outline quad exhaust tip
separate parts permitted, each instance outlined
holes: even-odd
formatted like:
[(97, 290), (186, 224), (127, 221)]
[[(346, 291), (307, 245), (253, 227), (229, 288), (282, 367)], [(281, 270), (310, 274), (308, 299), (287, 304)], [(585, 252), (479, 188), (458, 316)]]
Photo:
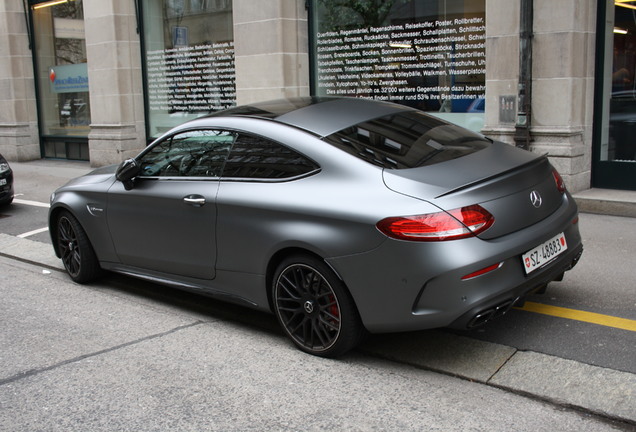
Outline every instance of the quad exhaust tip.
[(470, 321), (467, 325), (467, 328), (470, 329), (481, 326), (494, 319), (504, 315), (506, 313), (518, 302), (522, 303), (523, 301), (521, 297), (517, 297), (516, 299), (506, 301), (492, 308), (483, 311), (475, 315)]
[[(481, 326), (485, 324), (493, 319), (501, 316), (508, 312), (513, 306), (522, 306), (525, 301), (523, 297), (518, 297), (515, 299), (506, 301), (496, 306), (477, 313), (468, 323), (466, 327), (470, 329)], [(580, 250), (572, 260), (569, 266), (564, 270), (566, 271), (571, 270), (579, 261), (584, 250)], [(541, 294), (545, 293), (547, 285), (546, 284), (537, 288), (533, 293)], [(560, 274), (555, 280), (559, 281), (563, 279), (563, 274)]]

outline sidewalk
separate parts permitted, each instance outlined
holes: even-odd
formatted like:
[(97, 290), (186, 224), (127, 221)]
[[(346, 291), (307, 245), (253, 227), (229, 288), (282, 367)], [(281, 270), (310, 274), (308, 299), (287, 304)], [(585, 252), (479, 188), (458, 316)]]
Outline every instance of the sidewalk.
[[(536, 352), (519, 350), (513, 347), (491, 343), (440, 332), (425, 333), (378, 336), (361, 346), (360, 351), (384, 359), (481, 383), (559, 405), (577, 409), (636, 426), (636, 374), (599, 367)], [(54, 256), (51, 245), (0, 233), (0, 255), (43, 267), (47, 271), (64, 271), (61, 261)], [(574, 195), (583, 212), (636, 217), (636, 192), (593, 190)], [(45, 160), (11, 164), (16, 172), (35, 171), (40, 175), (29, 177), (34, 186), (45, 184), (49, 188), (90, 170), (89, 164)]]
[(590, 189), (574, 194), (574, 197), (579, 207), (579, 211), (583, 213), (590, 213), (629, 217), (636, 217), (636, 191), (630, 191), (603, 189), (595, 189)]

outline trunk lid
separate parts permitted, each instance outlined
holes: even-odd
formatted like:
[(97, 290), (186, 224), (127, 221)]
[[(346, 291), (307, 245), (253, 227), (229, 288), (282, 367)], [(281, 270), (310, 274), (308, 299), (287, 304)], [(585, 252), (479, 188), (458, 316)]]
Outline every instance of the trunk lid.
[(553, 169), (547, 158), (502, 143), (494, 142), (491, 146), (470, 155), (434, 165), (410, 169), (396, 170), (384, 170), (384, 180), (387, 187), (396, 192), (427, 201), (444, 210), (450, 210), (476, 204), (480, 205), (494, 215), (495, 223), (478, 237), (485, 239), (491, 239), (517, 231), (545, 219), (562, 205), (563, 195), (558, 189), (552, 173)]

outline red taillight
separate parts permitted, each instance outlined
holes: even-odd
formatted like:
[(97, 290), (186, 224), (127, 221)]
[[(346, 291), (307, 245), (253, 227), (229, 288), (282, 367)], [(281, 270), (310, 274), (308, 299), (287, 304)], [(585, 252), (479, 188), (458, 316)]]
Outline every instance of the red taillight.
[(554, 170), (553, 168), (552, 174), (556, 184), (558, 190), (561, 194), (565, 193), (566, 189), (565, 183), (560, 175), (555, 168)]
[(422, 215), (386, 218), (376, 224), (377, 228), (387, 236), (397, 239), (415, 241), (440, 241), (460, 239), (481, 233), (491, 226), (494, 222), (494, 217), (478, 204), (445, 212), (443, 211)]

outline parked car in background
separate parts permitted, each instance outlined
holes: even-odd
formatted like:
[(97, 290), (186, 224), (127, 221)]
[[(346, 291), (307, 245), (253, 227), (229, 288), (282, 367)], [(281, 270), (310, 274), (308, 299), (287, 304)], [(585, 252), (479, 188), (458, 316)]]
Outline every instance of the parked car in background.
[(105, 167), (72, 181), (52, 194), (49, 225), (54, 248), (72, 279), (83, 284), (97, 278), (104, 269), (210, 295), (274, 313), (289, 338), (304, 352), (332, 358), (354, 348), (365, 331), (382, 333), (442, 327), (475, 328), (504, 313), (528, 294), (543, 290), (576, 264), (582, 252), (576, 204), (547, 157), (515, 148), (401, 105), (360, 99), (300, 98), (242, 106), (185, 123), (164, 134), (135, 157), (118, 166)]
[(11, 169), (9, 164), (4, 157), (0, 153), (0, 205), (6, 205), (10, 204), (13, 200), (14, 195), (13, 178), (13, 173)]

